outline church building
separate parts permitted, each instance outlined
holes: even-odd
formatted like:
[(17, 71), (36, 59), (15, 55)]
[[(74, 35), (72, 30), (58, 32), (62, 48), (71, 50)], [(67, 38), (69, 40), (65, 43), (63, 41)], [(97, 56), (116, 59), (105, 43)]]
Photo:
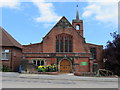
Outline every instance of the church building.
[(36, 43), (22, 46), (23, 58), (27, 60), (28, 60), (29, 63), (32, 63), (37, 66), (43, 65), (47, 65), (56, 64), (58, 67), (58, 72), (66, 73), (77, 72), (93, 72), (97, 71), (98, 68), (103, 68), (103, 64), (102, 55), (103, 46), (101, 45), (99, 45), (88, 43), (85, 41), (84, 33), (84, 29), (83, 20), (80, 19), (78, 10), (77, 8), (76, 15), (76, 19), (73, 19), (71, 24), (64, 15), (56, 24), (47, 34), (40, 43)]

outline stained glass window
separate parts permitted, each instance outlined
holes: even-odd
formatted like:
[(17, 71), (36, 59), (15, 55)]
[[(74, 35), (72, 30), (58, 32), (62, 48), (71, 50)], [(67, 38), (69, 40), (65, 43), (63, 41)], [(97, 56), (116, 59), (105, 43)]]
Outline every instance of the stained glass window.
[(69, 40), (69, 52), (72, 52), (72, 40)]
[(60, 40), (60, 52), (63, 52), (63, 40)]
[(65, 40), (65, 52), (68, 52), (68, 40)]
[(72, 36), (67, 34), (60, 34), (56, 36), (56, 52), (72, 52)]
[(59, 52), (59, 40), (56, 40), (56, 52)]

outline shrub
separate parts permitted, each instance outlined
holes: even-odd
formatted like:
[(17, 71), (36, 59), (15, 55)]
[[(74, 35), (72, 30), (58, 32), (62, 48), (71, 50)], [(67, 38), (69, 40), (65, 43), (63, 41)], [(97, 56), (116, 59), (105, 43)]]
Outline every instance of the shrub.
[(11, 72), (12, 71), (8, 66), (4, 66), (3, 64), (2, 71), (5, 72)]

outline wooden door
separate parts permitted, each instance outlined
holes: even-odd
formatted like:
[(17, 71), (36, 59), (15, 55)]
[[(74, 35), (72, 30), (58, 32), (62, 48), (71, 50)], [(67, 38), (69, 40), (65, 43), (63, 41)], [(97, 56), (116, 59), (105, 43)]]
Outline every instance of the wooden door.
[(60, 72), (63, 73), (70, 73), (71, 69), (70, 61), (69, 61), (65, 59), (66, 60), (62, 60), (60, 63)]

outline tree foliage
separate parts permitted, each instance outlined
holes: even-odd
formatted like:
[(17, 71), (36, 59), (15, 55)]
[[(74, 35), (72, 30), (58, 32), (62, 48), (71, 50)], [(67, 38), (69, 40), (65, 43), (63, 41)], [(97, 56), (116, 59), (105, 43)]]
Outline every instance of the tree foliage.
[(113, 41), (108, 41), (105, 49), (104, 50), (104, 57), (106, 60), (105, 65), (105, 69), (112, 71), (113, 73), (120, 76), (120, 35), (115, 32), (113, 33), (111, 33), (112, 38), (113, 36)]

